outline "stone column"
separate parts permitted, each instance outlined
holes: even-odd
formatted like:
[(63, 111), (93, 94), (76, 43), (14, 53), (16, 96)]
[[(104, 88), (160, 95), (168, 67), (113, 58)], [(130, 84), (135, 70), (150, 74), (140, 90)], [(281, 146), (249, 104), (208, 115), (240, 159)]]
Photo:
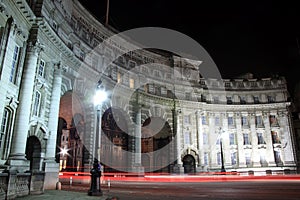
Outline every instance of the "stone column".
[(28, 133), (30, 117), (31, 109), (31, 105), (33, 101), (33, 94), (35, 78), (35, 74), (37, 66), (38, 56), (42, 49), (41, 44), (35, 42), (35, 45), (29, 44), (28, 50), (24, 66), (23, 75), (20, 89), (19, 98), (19, 104), (16, 115), (16, 119), (14, 127), (14, 134), (12, 142), (11, 152), (9, 158), (9, 162), (8, 160), (9, 165), (14, 166), (20, 171), (25, 171), (29, 169), (29, 163), (25, 157), (25, 152)]
[(255, 118), (257, 115), (254, 116), (254, 117), (250, 119), (250, 122), (251, 138), (252, 151), (251, 156), (252, 166), (255, 167), (259, 167), (261, 166), (260, 159), (260, 153), (258, 147), (258, 138), (257, 133), (258, 133), (256, 129)]
[(56, 63), (58, 64), (54, 64), (54, 77), (52, 87), (49, 118), (48, 124), (49, 134), (47, 140), (46, 153), (45, 162), (44, 160), (45, 178), (45, 189), (55, 189), (56, 185), (58, 181), (59, 163), (56, 163), (55, 159), (57, 134), (58, 119), (59, 113), (59, 108), (61, 89), (62, 80), (60, 63)]
[(139, 173), (143, 173), (144, 171), (143, 166), (142, 168), (141, 157), (141, 122), (141, 106), (139, 105), (135, 105), (137, 106), (136, 110), (135, 125), (135, 154), (134, 161), (135, 159), (134, 167), (134, 171)]
[(176, 152), (177, 164), (175, 166), (174, 172), (181, 174), (184, 173), (183, 162), (182, 164), (181, 153), (181, 146), (182, 146), (181, 142), (182, 136), (181, 132), (180, 115), (181, 111), (179, 110), (175, 110), (175, 114), (176, 128)]
[(285, 166), (296, 166), (296, 162), (295, 148), (294, 143), (293, 145), (294, 136), (290, 127), (292, 127), (291, 122), (291, 117), (288, 113), (288, 111), (284, 111), (281, 116), (281, 120), (280, 118), (283, 134), (282, 132), (282, 136), (283, 136), (281, 141), (282, 143), (282, 149), (283, 153), (282, 157)]
[(273, 143), (272, 141), (271, 130), (269, 118), (269, 113), (264, 113), (263, 119), (265, 128), (265, 133), (266, 151), (265, 156), (267, 163), (268, 161), (268, 166), (276, 166), (274, 155)]
[(201, 170), (203, 170), (204, 164), (204, 159), (203, 142), (203, 133), (202, 120), (201, 116), (200, 111), (196, 111), (196, 118), (197, 134), (197, 139), (198, 145), (197, 143), (198, 149), (198, 153), (200, 158), (199, 161), (198, 165), (196, 169), (197, 172)]

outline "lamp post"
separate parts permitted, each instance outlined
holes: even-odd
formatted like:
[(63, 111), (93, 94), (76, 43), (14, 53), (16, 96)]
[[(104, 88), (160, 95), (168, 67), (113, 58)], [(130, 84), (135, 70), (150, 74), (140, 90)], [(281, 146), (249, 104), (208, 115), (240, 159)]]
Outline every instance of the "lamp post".
[(224, 165), (223, 151), (222, 140), (222, 136), (220, 139), (220, 147), (221, 153), (220, 151), (221, 155), (221, 172), (226, 172)]
[(101, 196), (102, 194), (100, 183), (101, 170), (99, 166), (100, 166), (101, 145), (101, 134), (102, 130), (101, 125), (102, 108), (102, 104), (107, 98), (107, 94), (104, 89), (101, 83), (102, 83), (100, 79), (97, 86), (96, 91), (94, 98), (94, 103), (97, 113), (96, 119), (97, 121), (96, 132), (94, 135), (94, 146), (93, 144), (94, 149), (94, 153), (93, 155), (94, 159), (93, 167), (91, 171), (91, 186), (89, 191), (88, 194), (92, 196)]
[(224, 161), (223, 148), (222, 142), (224, 141), (222, 141), (223, 137), (223, 132), (224, 132), (220, 126), (219, 131), (219, 135), (220, 143), (219, 141), (220, 145), (220, 152), (221, 156), (220, 154), (221, 158), (221, 172), (226, 172), (224, 165)]

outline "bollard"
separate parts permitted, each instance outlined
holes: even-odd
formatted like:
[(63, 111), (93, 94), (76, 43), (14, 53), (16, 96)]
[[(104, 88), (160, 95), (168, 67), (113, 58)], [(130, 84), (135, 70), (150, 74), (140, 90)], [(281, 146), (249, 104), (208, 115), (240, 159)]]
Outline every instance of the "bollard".
[(73, 181), (71, 176), (70, 179), (70, 187), (72, 185), (72, 181)]
[(108, 179), (108, 193), (110, 190), (110, 185), (111, 187), (110, 179)]

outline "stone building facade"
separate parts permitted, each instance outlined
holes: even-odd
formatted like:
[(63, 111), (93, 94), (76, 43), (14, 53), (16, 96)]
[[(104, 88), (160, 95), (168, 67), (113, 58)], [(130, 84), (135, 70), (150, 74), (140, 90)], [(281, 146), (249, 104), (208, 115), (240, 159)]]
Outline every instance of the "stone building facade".
[[(203, 78), (198, 66), (203, 62), (155, 50), (140, 49), (123, 53), (127, 47), (122, 41), (109, 38), (117, 33), (100, 23), (76, 0), (44, 0), (40, 1), (20, 0), (2, 0), (0, 4), (0, 32), (1, 36), (0, 69), (0, 120), (1, 124), (0, 141), (0, 163), (2, 171), (1, 187), (13, 174), (23, 180), (24, 192), (10, 195), (20, 195), (40, 190), (54, 188), (58, 180), (58, 171), (70, 169), (77, 171), (89, 171), (94, 158), (100, 159), (105, 171), (188, 173), (219, 171), (223, 161), (226, 171), (252, 171), (256, 172), (296, 170), (294, 138), (285, 79), (281, 77), (256, 79), (251, 75), (234, 79)], [(109, 98), (99, 107), (94, 106), (92, 100), (98, 83), (107, 92)], [(40, 175), (42, 179), (27, 179), (23, 177)], [(42, 188), (36, 187), (40, 180), (44, 183)], [(3, 190), (7, 195), (12, 185)], [(101, 46), (103, 41), (108, 44)], [(98, 137), (101, 130), (101, 138)], [(100, 113), (101, 118), (96, 116)]]

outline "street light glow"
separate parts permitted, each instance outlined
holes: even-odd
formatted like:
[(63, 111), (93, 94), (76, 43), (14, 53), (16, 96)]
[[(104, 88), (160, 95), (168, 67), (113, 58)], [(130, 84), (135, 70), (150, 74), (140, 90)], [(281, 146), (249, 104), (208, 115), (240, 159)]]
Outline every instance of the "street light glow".
[(94, 105), (99, 105), (107, 99), (107, 93), (103, 90), (97, 90), (94, 97)]

